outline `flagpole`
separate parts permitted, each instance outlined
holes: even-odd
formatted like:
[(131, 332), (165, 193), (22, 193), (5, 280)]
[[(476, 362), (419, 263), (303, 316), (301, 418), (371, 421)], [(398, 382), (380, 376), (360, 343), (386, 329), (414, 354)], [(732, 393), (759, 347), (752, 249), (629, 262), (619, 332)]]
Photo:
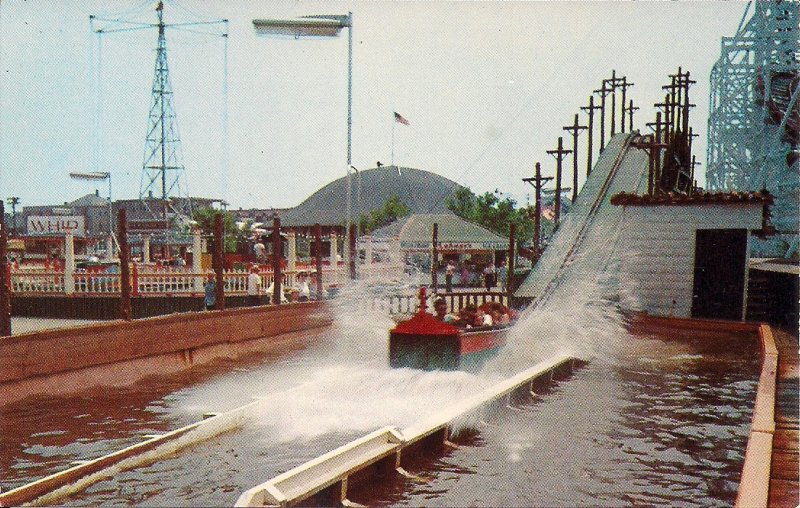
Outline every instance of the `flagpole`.
[(393, 167), (394, 163), (394, 155), (395, 133), (395, 127), (396, 121), (395, 114), (393, 111), (392, 118), (392, 126), (391, 147), (391, 164)]

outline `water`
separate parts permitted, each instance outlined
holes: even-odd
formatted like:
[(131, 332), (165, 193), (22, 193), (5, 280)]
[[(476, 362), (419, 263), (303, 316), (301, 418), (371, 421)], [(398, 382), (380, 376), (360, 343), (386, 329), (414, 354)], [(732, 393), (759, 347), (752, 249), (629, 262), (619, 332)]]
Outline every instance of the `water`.
[(306, 347), (238, 362), (224, 361), (182, 375), (150, 380), (122, 389), (95, 389), (80, 396), (29, 400), (0, 408), (2, 490), (67, 467), (71, 460), (91, 458), (137, 442), (139, 435), (167, 430), (195, 421), (206, 411), (222, 411), (248, 403), (252, 395), (271, 395), (273, 403), (239, 430), (202, 443), (158, 463), (123, 472), (65, 500), (68, 505), (142, 504), (163, 506), (231, 505), (242, 491), (383, 425), (404, 426), (555, 354), (566, 353), (589, 360), (588, 366), (534, 401), (493, 415), (487, 425), (465, 430), (464, 446), (444, 457), (423, 461), (412, 468), (420, 480), (399, 480), (353, 493), (353, 499), (368, 504), (459, 506), (577, 506), (663, 504), (716, 506), (732, 504), (745, 447), (758, 375), (758, 354), (753, 337), (690, 342), (629, 337), (617, 305), (630, 300), (615, 278), (617, 223), (600, 218), (559, 280), (546, 305), (525, 314), (508, 339), (508, 345), (477, 375), (460, 372), (425, 372), (388, 368), (387, 337), (393, 322), (358, 299), (369, 291), (353, 286), (334, 301), (337, 323), (321, 337), (309, 338)]

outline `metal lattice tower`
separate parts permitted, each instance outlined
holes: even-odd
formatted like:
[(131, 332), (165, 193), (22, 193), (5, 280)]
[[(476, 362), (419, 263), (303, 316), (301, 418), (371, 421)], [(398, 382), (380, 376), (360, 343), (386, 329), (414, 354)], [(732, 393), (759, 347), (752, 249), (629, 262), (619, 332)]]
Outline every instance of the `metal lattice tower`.
[(800, 0), (759, 0), (749, 3), (735, 35), (722, 38), (720, 59), (714, 65), (710, 78), (711, 83), (707, 164), (707, 185), (712, 190), (770, 190), (776, 201), (772, 209), (772, 224), (781, 235), (764, 248), (765, 254), (782, 255), (796, 248), (797, 243), (800, 194), (800, 170), (798, 158), (798, 131), (800, 124)]
[(158, 40), (152, 89), (152, 104), (150, 109), (147, 132), (140, 190), (140, 200), (152, 195), (166, 201), (172, 196), (183, 198), (178, 201), (181, 209), (175, 211), (191, 217), (191, 205), (189, 200), (182, 154), (173, 99), (173, 94), (168, 65), (165, 30), (166, 26), (163, 20), (163, 3), (159, 2), (156, 8), (158, 19)]

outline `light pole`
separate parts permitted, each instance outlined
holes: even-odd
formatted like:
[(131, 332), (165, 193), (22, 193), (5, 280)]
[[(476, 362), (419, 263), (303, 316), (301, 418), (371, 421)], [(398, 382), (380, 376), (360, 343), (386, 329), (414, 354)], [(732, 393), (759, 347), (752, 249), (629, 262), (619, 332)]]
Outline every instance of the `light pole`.
[(351, 11), (346, 15), (310, 15), (295, 19), (254, 19), (253, 24), (257, 35), (290, 35), (296, 38), (305, 37), (337, 37), (343, 28), (348, 28), (348, 64), (347, 97), (347, 150), (346, 173), (346, 203), (345, 238), (349, 238), (352, 210), (351, 182), (352, 144), (352, 49), (353, 45), (352, 26), (353, 17)]
[[(77, 180), (87, 180), (91, 181), (104, 180), (108, 180), (108, 219), (109, 235), (116, 241), (114, 237), (113, 222), (112, 197), (112, 188), (111, 173), (109, 172), (91, 171), (93, 172), (73, 172), (69, 173), (70, 177)], [(113, 253), (113, 245), (111, 247), (112, 252), (107, 255), (111, 256)]]

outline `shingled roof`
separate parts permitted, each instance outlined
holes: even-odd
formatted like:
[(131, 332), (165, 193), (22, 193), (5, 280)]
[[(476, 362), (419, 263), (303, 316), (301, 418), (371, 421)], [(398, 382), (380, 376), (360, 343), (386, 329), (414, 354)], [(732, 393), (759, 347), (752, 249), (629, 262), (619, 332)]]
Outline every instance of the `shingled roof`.
[(437, 224), (437, 232), (438, 242), (446, 248), (457, 248), (464, 251), (471, 250), (507, 250), (509, 240), (477, 224), (468, 221), (452, 213), (441, 214), (415, 214), (400, 219), (388, 225), (373, 232), (372, 236), (377, 239), (388, 239), (394, 237), (399, 237), (401, 248), (406, 249), (429, 249), (432, 239), (433, 223)]
[[(460, 187), (457, 183), (434, 173), (418, 169), (394, 166), (384, 166), (351, 174), (352, 204), (352, 215), (355, 220), (361, 215), (368, 215), (372, 210), (382, 208), (387, 199), (396, 194), (410, 208), (412, 213), (434, 213), (447, 211), (445, 200)], [(346, 177), (344, 176), (321, 188), (296, 207), (288, 211), (282, 218), (282, 226), (295, 227), (311, 226), (318, 223), (324, 226), (339, 225), (343, 223), (346, 210)], [(361, 189), (359, 194), (358, 187), (359, 177)], [(360, 200), (356, 198), (360, 193)]]

